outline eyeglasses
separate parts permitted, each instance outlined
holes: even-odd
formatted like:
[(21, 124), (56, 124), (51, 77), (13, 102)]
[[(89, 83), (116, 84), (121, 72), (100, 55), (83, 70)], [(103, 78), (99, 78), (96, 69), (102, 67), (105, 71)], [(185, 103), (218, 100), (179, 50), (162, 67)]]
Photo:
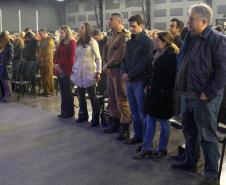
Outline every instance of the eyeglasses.
[(188, 22), (193, 22), (202, 21), (202, 19), (201, 18), (197, 18), (189, 16), (188, 18)]

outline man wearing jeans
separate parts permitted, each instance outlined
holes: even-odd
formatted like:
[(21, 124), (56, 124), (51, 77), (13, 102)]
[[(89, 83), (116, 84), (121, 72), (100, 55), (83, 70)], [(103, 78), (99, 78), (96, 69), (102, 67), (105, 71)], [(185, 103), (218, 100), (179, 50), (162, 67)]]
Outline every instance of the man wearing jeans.
[(130, 144), (134, 144), (142, 142), (144, 125), (145, 120), (145, 116), (143, 108), (144, 106), (144, 88), (147, 69), (151, 64), (152, 59), (153, 55), (153, 47), (154, 49), (153, 43), (148, 37), (145, 33), (143, 29), (144, 20), (141, 15), (137, 14), (129, 18), (129, 22), (130, 30), (132, 34), (132, 38), (127, 42), (126, 50), (123, 62), (121, 68), (123, 76), (123, 80), (126, 80), (126, 85), (127, 95), (131, 111), (134, 130), (134, 136), (125, 143)]
[(218, 164), (219, 156), (217, 134), (217, 118), (223, 94), (223, 89), (226, 83), (226, 37), (223, 35), (212, 30), (210, 26), (211, 24), (213, 14), (211, 8), (205, 4), (198, 4), (192, 6), (189, 11), (188, 26), (189, 32), (179, 55), (179, 70), (177, 76), (177, 87), (182, 93), (182, 119), (183, 131), (186, 139), (185, 158), (184, 162), (180, 164), (173, 164), (172, 168), (176, 170), (191, 171), (196, 171), (197, 163), (200, 156), (200, 144), (203, 151), (205, 162), (205, 178), (200, 185), (220, 185), (217, 179), (218, 171)]

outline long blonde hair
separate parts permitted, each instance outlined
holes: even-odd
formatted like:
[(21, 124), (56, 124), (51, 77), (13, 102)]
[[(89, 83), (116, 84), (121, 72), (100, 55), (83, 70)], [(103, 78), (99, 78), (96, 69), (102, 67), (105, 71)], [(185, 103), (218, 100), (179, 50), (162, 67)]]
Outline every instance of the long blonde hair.
[(70, 41), (70, 40), (74, 39), (73, 36), (71, 28), (67, 25), (63, 25), (59, 28), (62, 30), (66, 33), (66, 37), (64, 41), (64, 42), (68, 44)]

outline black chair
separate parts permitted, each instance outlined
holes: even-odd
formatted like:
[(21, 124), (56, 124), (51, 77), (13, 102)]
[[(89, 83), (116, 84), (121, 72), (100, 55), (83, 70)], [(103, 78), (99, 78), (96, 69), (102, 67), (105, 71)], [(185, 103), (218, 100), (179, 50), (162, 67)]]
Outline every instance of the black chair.
[(29, 90), (30, 88), (34, 98), (35, 98), (35, 75), (37, 67), (37, 63), (34, 61), (26, 61), (22, 63), (21, 69), (19, 74), (19, 78), (15, 80), (12, 80), (11, 82), (15, 87), (17, 91), (18, 95), (17, 101), (18, 100), (19, 102), (20, 95), (21, 93), (24, 97), (24, 92), (25, 94), (26, 90)]
[(17, 61), (13, 61), (12, 64), (12, 76), (11, 80), (21, 80), (22, 77), (21, 76), (22, 65), (24, 61), (22, 60), (15, 60)]

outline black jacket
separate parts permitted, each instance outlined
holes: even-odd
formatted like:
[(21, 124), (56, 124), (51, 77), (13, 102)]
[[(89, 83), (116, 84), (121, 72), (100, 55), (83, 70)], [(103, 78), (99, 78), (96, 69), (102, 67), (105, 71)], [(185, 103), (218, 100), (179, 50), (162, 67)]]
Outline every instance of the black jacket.
[(35, 38), (27, 41), (25, 41), (25, 46), (23, 54), (25, 56), (23, 56), (26, 62), (27, 61), (35, 61), (37, 60), (36, 55), (38, 43), (38, 42)]
[(171, 118), (174, 114), (174, 107), (175, 101), (174, 103), (175, 93), (175, 80), (176, 74), (177, 58), (176, 60), (177, 55), (172, 47), (171, 46), (167, 48), (167, 49), (154, 63), (152, 69), (152, 76), (150, 80), (149, 81), (147, 93), (147, 98), (145, 102), (145, 113), (149, 115), (158, 119), (167, 119)]
[[(194, 38), (189, 32), (186, 38), (183, 46), (180, 52), (178, 59), (179, 65), (179, 69), (177, 79), (177, 87), (181, 90), (187, 92), (187, 96), (194, 98), (199, 98), (201, 93), (203, 92), (211, 99), (223, 93), (223, 89), (226, 83), (226, 36), (211, 29), (211, 27), (207, 27), (202, 34)], [(191, 49), (188, 49), (192, 42), (195, 42), (195, 47), (197, 48), (193, 53), (192, 51), (190, 59), (188, 62), (188, 70), (186, 74), (185, 78), (184, 78), (183, 65), (185, 65), (184, 58), (185, 54)], [(183, 78), (185, 79), (186, 85), (186, 89), (182, 88), (181, 81)]]
[(147, 70), (148, 65), (150, 65), (152, 61), (153, 55), (153, 50), (154, 48), (152, 40), (147, 36), (145, 32), (143, 32), (137, 35), (132, 35), (132, 38), (128, 41), (126, 45), (126, 49), (123, 61), (121, 66), (121, 70), (122, 74), (127, 73), (129, 78), (131, 82), (135, 81), (144, 80), (146, 76)]

